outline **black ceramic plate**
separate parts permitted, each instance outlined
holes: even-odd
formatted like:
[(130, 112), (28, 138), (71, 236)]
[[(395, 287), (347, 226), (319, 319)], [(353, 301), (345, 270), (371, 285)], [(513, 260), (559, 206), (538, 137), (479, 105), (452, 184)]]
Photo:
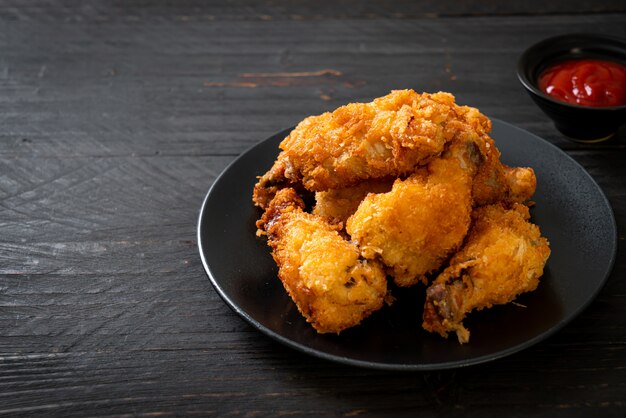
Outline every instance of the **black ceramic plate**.
[(616, 253), (617, 239), (615, 222), (611, 207), (599, 187), (584, 169), (558, 148), (525, 131), (500, 121), (493, 120), (493, 136), (506, 164), (517, 166), (532, 166), (536, 171), (538, 184), (532, 216), (550, 242), (552, 251), (539, 287), (536, 291), (519, 297), (516, 304), (500, 306), (472, 314), (465, 322), (471, 332), (470, 342), (461, 346), (453, 335), (447, 339), (422, 331), (421, 324), (424, 288), (420, 286), (395, 292), (396, 303), (373, 314), (360, 325), (336, 335), (318, 334), (302, 318), (277, 277), (277, 269), (264, 239), (255, 236), (255, 223), (261, 212), (251, 204), (251, 195), (257, 177), (269, 169), (277, 155), (279, 142), (287, 135), (288, 129), (258, 144), (236, 159), (217, 179), (206, 196), (199, 218), (198, 240), (201, 257), (207, 273), (216, 290), (230, 307), (259, 331), (289, 346), (315, 356), (347, 364), (380, 369), (413, 370), (429, 370), (459, 367), (490, 361), (519, 351), (546, 338), (568, 323), (588, 305), (600, 291), (612, 268)]

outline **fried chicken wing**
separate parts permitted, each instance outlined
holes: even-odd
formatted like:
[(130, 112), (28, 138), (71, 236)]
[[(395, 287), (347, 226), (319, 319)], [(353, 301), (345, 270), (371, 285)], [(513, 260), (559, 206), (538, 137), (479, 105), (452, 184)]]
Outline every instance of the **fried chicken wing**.
[(550, 251), (547, 239), (542, 237), (539, 228), (529, 221), (530, 216), (528, 207), (515, 203), (509, 210), (502, 203), (478, 208), (473, 214), (473, 225), (462, 249), (452, 257), (449, 265), (434, 281), (426, 291), (427, 296), (423, 316), (423, 327), (430, 332), (435, 332), (445, 337), (450, 332), (455, 332), (461, 344), (469, 341), (469, 332), (463, 325), (462, 321), (469, 312), (513, 301), (519, 294), (533, 290), (537, 287)]
[(523, 203), (528, 201), (534, 193), (536, 188), (536, 177), (532, 168), (518, 167), (514, 168), (503, 164), (500, 160), (500, 153), (495, 144), (494, 140), (487, 134), (477, 136), (476, 143), (480, 150), (482, 157), (482, 161), (473, 184), (473, 197), (475, 206), (482, 206), (499, 202), (518, 203)]
[(438, 269), (448, 256), (460, 246), (469, 228), (472, 208), (472, 180), (481, 158), (474, 142), (468, 139), (454, 142), (442, 157), (432, 160), (426, 168), (419, 170), (405, 180), (397, 180), (389, 193), (369, 194), (347, 222), (346, 229), (352, 240), (358, 244), (362, 255), (368, 259), (380, 259), (399, 286), (409, 286), (425, 280), (423, 276)]
[(357, 247), (343, 238), (338, 231), (340, 227), (332, 225), (318, 216), (303, 212), (304, 205), (301, 199), (293, 189), (286, 188), (279, 190), (256, 225), (268, 235), (268, 244), (273, 250), (272, 254), (279, 268), (279, 277), (287, 291), (304, 317), (319, 333), (336, 333), (358, 324), (366, 317), (383, 306), (387, 290), (386, 276), (381, 265), (376, 261), (365, 260), (360, 255)]
[(364, 180), (393, 176), (408, 176), (420, 165), (440, 154), (462, 124), (465, 129), (478, 129), (482, 131), (490, 129), (490, 121), (476, 109), (455, 105), (454, 98), (450, 93), (419, 94), (412, 90), (398, 90), (368, 103), (352, 103), (318, 116), (312, 116), (303, 120), (280, 144), (281, 152), (272, 168), (260, 178), (255, 188), (253, 200), (257, 206), (264, 207), (278, 188), (300, 184), (310, 191), (321, 191), (346, 188), (357, 184)]

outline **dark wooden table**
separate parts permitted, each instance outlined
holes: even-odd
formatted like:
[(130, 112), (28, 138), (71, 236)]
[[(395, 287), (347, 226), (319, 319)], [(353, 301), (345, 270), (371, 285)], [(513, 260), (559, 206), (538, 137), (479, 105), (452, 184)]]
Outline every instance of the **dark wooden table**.
[[(626, 129), (604, 144), (589, 146), (566, 141), (524, 92), (514, 73), (522, 50), (540, 39), (569, 32), (594, 32), (626, 37), (626, 6), (622, 1), (486, 2), (296, 2), (277, 0), (257, 5), (253, 2), (149, 1), (13, 1), (0, 2), (0, 414), (32, 416), (133, 415), (338, 416), (405, 415), (418, 416), (586, 416), (623, 417), (626, 411)], [(397, 88), (453, 92), (459, 101), (538, 135), (561, 148), (586, 168), (605, 192), (616, 214), (620, 245), (614, 271), (597, 299), (576, 319), (552, 337), (524, 351), (487, 364), (439, 372), (387, 372), (343, 366), (294, 351), (257, 332), (228, 308), (212, 287), (203, 270), (196, 242), (196, 219), (206, 191), (225, 166), (251, 145), (303, 119), (352, 101), (368, 100)]]

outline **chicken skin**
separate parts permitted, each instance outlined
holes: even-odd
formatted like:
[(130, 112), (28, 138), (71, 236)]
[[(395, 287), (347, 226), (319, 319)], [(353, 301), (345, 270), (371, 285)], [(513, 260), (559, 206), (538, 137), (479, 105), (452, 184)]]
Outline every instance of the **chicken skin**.
[(426, 300), (423, 315), (423, 328), (431, 332), (435, 332), (445, 337), (451, 332), (455, 332), (460, 343), (469, 342), (469, 332), (463, 325), (462, 321), (469, 312), (513, 301), (519, 294), (534, 290), (537, 286), (550, 253), (548, 242), (541, 234), (537, 226), (529, 222), (530, 215), (528, 207), (520, 204), (514, 204), (510, 210), (503, 203), (477, 208), (473, 214), (473, 225), (462, 249), (452, 257), (448, 266), (434, 281), (426, 291)]
[(312, 116), (303, 120), (280, 144), (281, 152), (272, 168), (260, 178), (255, 188), (253, 200), (257, 206), (264, 207), (279, 188), (300, 185), (311, 191), (323, 191), (353, 186), (364, 180), (388, 177), (408, 176), (419, 166), (441, 153), (459, 127), (449, 123), (455, 121), (460, 123), (462, 116), (464, 125), (483, 130), (490, 128), (490, 121), (473, 108), (455, 105), (454, 96), (448, 93), (419, 94), (412, 90), (398, 90), (368, 103), (352, 103), (318, 116)]
[(472, 207), (472, 181), (481, 158), (474, 142), (468, 138), (454, 142), (442, 157), (432, 160), (426, 168), (417, 171), (405, 180), (396, 180), (390, 193), (368, 194), (347, 222), (346, 229), (352, 240), (357, 243), (363, 256), (369, 260), (380, 259), (394, 278), (395, 283), (400, 286), (410, 286), (425, 280), (425, 275), (439, 269), (448, 256), (460, 246), (470, 226)]
[(279, 268), (279, 277), (288, 293), (303, 316), (320, 333), (338, 333), (359, 323), (373, 312), (382, 307), (387, 293), (387, 282), (385, 273), (381, 265), (376, 261), (365, 260), (360, 255), (357, 247), (343, 238), (338, 231), (339, 227), (326, 222), (323, 218), (303, 211), (304, 205), (301, 199), (293, 189), (287, 188), (279, 190), (256, 226), (268, 236), (268, 244), (273, 250), (272, 255)]

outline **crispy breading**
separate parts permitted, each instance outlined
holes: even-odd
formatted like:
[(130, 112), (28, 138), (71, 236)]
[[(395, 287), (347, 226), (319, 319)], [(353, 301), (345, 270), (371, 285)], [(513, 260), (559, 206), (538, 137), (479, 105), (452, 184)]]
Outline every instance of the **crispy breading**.
[(506, 197), (502, 198), (500, 201), (523, 203), (529, 203), (536, 190), (537, 182), (536, 176), (534, 170), (529, 167), (510, 167), (503, 164), (503, 169), (504, 183), (507, 185), (506, 190)]
[(480, 150), (482, 157), (482, 161), (473, 183), (473, 197), (475, 206), (482, 206), (499, 202), (522, 203), (529, 201), (536, 189), (536, 177), (532, 168), (518, 167), (509, 167), (500, 161), (500, 152), (497, 148), (493, 139), (489, 135), (484, 134), (477, 136), (476, 143)]
[(387, 290), (386, 276), (381, 265), (376, 261), (365, 260), (360, 255), (357, 247), (343, 238), (338, 231), (339, 227), (331, 224), (318, 216), (303, 212), (304, 203), (293, 189), (287, 188), (278, 192), (257, 224), (268, 235), (268, 244), (273, 250), (272, 254), (279, 268), (279, 277), (287, 291), (304, 317), (319, 333), (336, 333), (358, 324), (366, 317), (383, 306)]
[(433, 159), (427, 167), (416, 172), (405, 180), (397, 180), (389, 193), (369, 194), (347, 222), (346, 229), (352, 240), (358, 243), (362, 255), (368, 259), (381, 259), (399, 286), (409, 286), (425, 280), (425, 275), (439, 269), (448, 256), (460, 246), (469, 228), (472, 208), (471, 186), (473, 177), (480, 160), (474, 141), (455, 142), (442, 158)]
[(490, 136), (491, 121), (475, 108), (457, 105), (450, 93), (420, 94), (412, 90), (397, 90), (367, 103), (353, 103), (340, 107), (334, 111), (304, 119), (280, 144), (281, 152), (270, 170), (259, 178), (253, 193), (253, 203), (264, 209), (279, 188), (290, 187), (300, 190), (323, 191), (352, 187), (365, 180), (389, 177), (407, 177), (414, 171), (439, 155), (452, 138), (471, 134), (483, 155), (483, 165), (476, 177), (473, 187), (474, 200), (478, 206), (502, 201), (523, 202), (529, 200), (535, 190), (536, 182), (532, 169), (507, 167), (500, 162), (500, 154)]
[(448, 93), (419, 94), (412, 90), (398, 90), (368, 103), (353, 103), (340, 107), (334, 111), (304, 119), (280, 144), (281, 152), (274, 165), (256, 184), (253, 201), (257, 206), (264, 207), (277, 188), (299, 184), (310, 191), (322, 191), (350, 187), (366, 179), (375, 178), (406, 176), (413, 172), (416, 167), (442, 152), (446, 143), (452, 139), (456, 128), (446, 126), (451, 121), (458, 121), (457, 112), (461, 113), (468, 121), (482, 129), (489, 124), (488, 119), (476, 111), (472, 112), (465, 107), (457, 106), (452, 95)]
[(427, 296), (423, 316), (423, 326), (426, 330), (438, 333), (445, 337), (450, 332), (456, 332), (459, 342), (464, 343), (469, 341), (469, 332), (463, 325), (462, 321), (469, 312), (513, 301), (520, 293), (533, 291), (537, 287), (550, 252), (548, 241), (541, 235), (539, 227), (529, 222), (530, 215), (528, 207), (515, 203), (510, 210), (503, 203), (477, 208), (473, 214), (473, 225), (462, 249), (452, 257), (449, 265), (434, 281), (426, 291)]
[(357, 209), (362, 200), (370, 193), (381, 193), (388, 192), (391, 188), (395, 179), (390, 178), (366, 180), (354, 186), (340, 189), (333, 189), (315, 193), (315, 205), (313, 209), (313, 213), (323, 217), (329, 221), (336, 224), (345, 224), (347, 220)]

